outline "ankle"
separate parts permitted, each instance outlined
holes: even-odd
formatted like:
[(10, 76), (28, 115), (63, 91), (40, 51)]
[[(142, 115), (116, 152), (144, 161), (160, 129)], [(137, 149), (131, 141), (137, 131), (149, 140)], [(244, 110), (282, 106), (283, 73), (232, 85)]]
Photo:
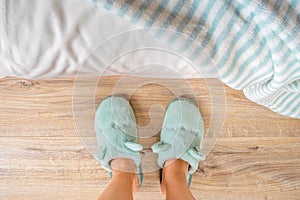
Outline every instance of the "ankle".
[(112, 178), (111, 183), (113, 183), (119, 185), (119, 187), (125, 188), (126, 187), (129, 191), (136, 192), (138, 189), (138, 181), (137, 174), (133, 173), (125, 172), (114, 170), (112, 170)]
[(188, 172), (189, 164), (183, 160), (181, 159), (171, 159), (173, 160), (168, 160), (166, 161), (163, 169), (163, 173), (167, 175), (168, 177), (173, 175), (174, 176), (186, 176)]
[(135, 180), (136, 176), (136, 174), (134, 173), (125, 172), (116, 170), (112, 170), (112, 175), (113, 173), (112, 177), (118, 179), (120, 181), (124, 180), (132, 182)]
[(136, 166), (133, 160), (129, 159), (122, 158), (118, 158), (113, 160), (112, 160), (110, 165), (112, 169), (112, 181), (115, 181), (123, 185), (130, 186), (133, 192), (135, 192), (137, 191), (139, 182), (138, 179), (136, 171), (137, 171)]
[(186, 178), (188, 171), (189, 164), (186, 162), (180, 159), (172, 159), (174, 160), (169, 160), (165, 162), (165, 165), (162, 172), (162, 177), (161, 188), (164, 195), (165, 195), (167, 191), (166, 192), (167, 188), (169, 188), (178, 185), (182, 185), (187, 184)]
[(136, 170), (137, 172), (136, 166), (133, 160), (125, 158), (116, 158), (118, 159), (113, 159), (110, 163), (110, 165), (112, 169), (112, 170), (116, 171), (132, 173), (136, 173)]

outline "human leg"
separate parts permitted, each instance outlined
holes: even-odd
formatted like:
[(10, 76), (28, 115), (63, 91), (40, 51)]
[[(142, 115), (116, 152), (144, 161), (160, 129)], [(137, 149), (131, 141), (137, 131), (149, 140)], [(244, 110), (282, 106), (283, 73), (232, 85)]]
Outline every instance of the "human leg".
[(132, 200), (133, 198), (133, 193), (137, 191), (138, 185), (138, 179), (136, 173), (131, 173), (133, 172), (135, 167), (135, 163), (131, 160), (129, 159), (119, 158), (111, 161), (112, 174), (112, 178), (110, 182), (99, 197), (98, 200), (117, 200), (121, 199), (128, 200)]
[(183, 200), (181, 199), (189, 200), (193, 200), (195, 199), (192, 194), (188, 186), (187, 179), (186, 179), (188, 171), (189, 164), (186, 162), (180, 159), (173, 159), (165, 162), (165, 165), (162, 172), (162, 176), (161, 189), (163, 193), (166, 198), (166, 200)]

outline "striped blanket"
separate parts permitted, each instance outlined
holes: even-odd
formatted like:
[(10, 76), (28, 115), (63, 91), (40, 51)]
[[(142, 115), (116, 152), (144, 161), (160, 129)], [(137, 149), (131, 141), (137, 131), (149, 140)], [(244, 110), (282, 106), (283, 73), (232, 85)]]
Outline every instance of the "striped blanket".
[[(242, 90), (247, 98), (280, 114), (300, 119), (300, 4), (300, 0), (221, 0), (217, 1), (209, 0), (92, 0), (95, 4), (100, 5), (116, 14), (142, 27), (161, 27), (155, 35), (170, 43), (175, 43), (179, 53), (186, 52), (191, 61), (195, 61), (205, 50), (214, 62), (216, 67), (210, 70), (217, 70), (219, 79), (225, 84), (235, 89)], [(177, 40), (176, 35), (164, 35), (164, 29), (171, 29), (189, 36), (187, 40)], [(200, 69), (204, 63), (196, 63)]]

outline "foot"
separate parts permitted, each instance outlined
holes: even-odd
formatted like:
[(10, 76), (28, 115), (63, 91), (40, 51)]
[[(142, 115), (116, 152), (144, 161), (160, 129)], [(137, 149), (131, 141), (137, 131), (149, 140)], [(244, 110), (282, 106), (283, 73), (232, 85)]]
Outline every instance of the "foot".
[(122, 96), (118, 96), (114, 95), (106, 98), (100, 103), (95, 115), (95, 128), (98, 147), (97, 151), (94, 156), (101, 163), (102, 167), (111, 173), (112, 170), (133, 173), (138, 172), (139, 186), (141, 186), (143, 178), (141, 165), (140, 164), (140, 151), (142, 150), (143, 146), (137, 142), (137, 133), (136, 122), (133, 110), (128, 100)]
[(204, 160), (205, 156), (201, 151), (201, 145), (204, 129), (202, 117), (196, 103), (188, 99), (184, 98), (177, 98), (170, 102), (167, 108), (165, 115), (162, 129), (161, 134), (160, 141), (156, 143), (151, 147), (154, 153), (158, 153), (158, 161), (157, 159), (158, 166), (162, 168), (168, 164), (170, 160), (179, 159), (183, 161), (175, 161), (174, 164), (170, 164), (170, 169), (172, 165), (177, 166), (177, 162), (185, 162), (185, 169), (188, 168), (188, 173), (186, 173), (186, 182), (188, 182), (188, 187), (191, 182), (192, 174), (197, 170), (199, 161)]

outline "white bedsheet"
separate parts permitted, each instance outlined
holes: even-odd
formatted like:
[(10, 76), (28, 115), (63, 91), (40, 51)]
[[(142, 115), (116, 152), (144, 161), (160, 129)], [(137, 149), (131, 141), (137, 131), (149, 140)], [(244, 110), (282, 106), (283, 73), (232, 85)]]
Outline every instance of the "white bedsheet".
[[(86, 63), (84, 61), (86, 57), (95, 46), (103, 42), (110, 37), (121, 32), (138, 28), (125, 20), (99, 7), (81, 0), (53, 0), (49, 1), (41, 0), (0, 0), (0, 64), (1, 68), (0, 73), (0, 78), (8, 75), (29, 78), (46, 78), (68, 76), (74, 75), (82, 64), (84, 62), (84, 67), (80, 70), (87, 75), (94, 75), (104, 69), (106, 64), (101, 56), (114, 58), (119, 56), (124, 48), (131, 49), (134, 45), (146, 43), (153, 44), (158, 43), (154, 36), (138, 34), (138, 37), (127, 41), (121, 46), (105, 46), (106, 50), (99, 56), (90, 57)], [(170, 65), (184, 77), (200, 77), (193, 69), (186, 67), (186, 63), (174, 58), (172, 55), (161, 54), (156, 52), (150, 55), (148, 51), (140, 51), (135, 57), (133, 64), (130, 58), (121, 59), (110, 69), (111, 74), (120, 74), (127, 73), (138, 65), (149, 64), (149, 62), (157, 62)], [(153, 74), (164, 74), (163, 70), (159, 73), (153, 70)]]

